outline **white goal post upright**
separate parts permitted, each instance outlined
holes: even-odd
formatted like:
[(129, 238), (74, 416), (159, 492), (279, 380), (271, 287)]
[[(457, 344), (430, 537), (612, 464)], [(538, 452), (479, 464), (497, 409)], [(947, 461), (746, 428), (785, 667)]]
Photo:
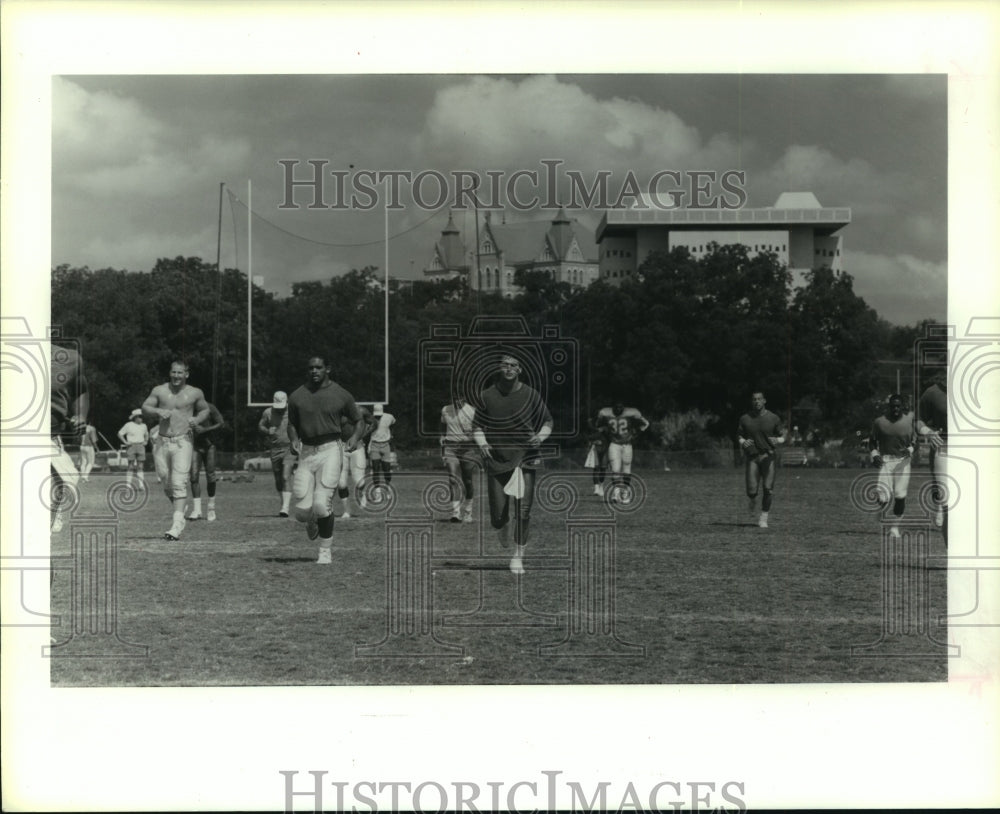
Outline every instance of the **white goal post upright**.
[[(253, 367), (252, 360), (253, 342), (252, 338), (253, 290), (254, 285), (253, 266), (253, 236), (252, 181), (248, 178), (247, 183), (246, 219), (247, 237), (247, 301), (246, 305), (247, 321), (246, 348), (247, 363), (246, 384), (246, 407), (270, 407), (271, 401), (254, 402), (253, 397)], [(383, 334), (383, 386), (381, 396), (377, 392), (371, 394), (371, 400), (361, 400), (359, 404), (372, 405), (379, 403), (389, 404), (389, 305), (390, 291), (389, 268), (389, 246), (390, 242), (389, 223), (389, 179), (386, 179), (386, 194), (384, 208), (384, 239), (383, 308), (384, 329)]]

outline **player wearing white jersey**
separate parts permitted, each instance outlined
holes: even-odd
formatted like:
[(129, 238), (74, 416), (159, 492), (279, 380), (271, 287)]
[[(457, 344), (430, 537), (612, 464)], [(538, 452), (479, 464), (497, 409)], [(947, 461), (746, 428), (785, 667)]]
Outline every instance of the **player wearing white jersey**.
[(630, 501), (631, 470), (633, 458), (632, 440), (648, 428), (649, 423), (636, 408), (626, 407), (619, 400), (613, 407), (602, 408), (598, 414), (597, 427), (608, 434), (608, 461), (612, 474), (612, 500)]

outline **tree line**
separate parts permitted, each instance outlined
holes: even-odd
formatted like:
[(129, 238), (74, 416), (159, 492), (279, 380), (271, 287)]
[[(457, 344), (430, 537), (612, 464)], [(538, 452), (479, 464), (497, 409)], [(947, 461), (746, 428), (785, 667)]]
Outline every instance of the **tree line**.
[[(579, 377), (574, 388), (563, 388), (555, 412), (577, 411), (582, 437), (588, 416), (618, 400), (640, 409), (656, 425), (643, 444), (692, 449), (707, 439), (731, 437), (753, 389), (766, 392), (769, 408), (806, 430), (837, 438), (869, 425), (877, 401), (888, 393), (883, 360), (909, 366), (914, 341), (925, 334), (925, 321), (912, 326), (891, 326), (854, 292), (851, 275), (822, 266), (807, 274), (804, 286), (793, 289), (789, 272), (772, 254), (749, 255), (742, 245), (715, 245), (698, 259), (683, 248), (651, 255), (633, 278), (614, 286), (602, 280), (580, 290), (540, 272), (516, 272), (520, 293), (512, 299), (468, 289), (465, 280), (390, 282), (388, 311), (390, 410), (397, 418), (396, 441), (402, 449), (429, 445), (433, 414), (449, 399), (448, 381), (427, 376), (419, 356), (421, 344), (440, 325), (468, 326), (484, 315), (519, 317), (538, 338), (546, 326), (559, 326), (559, 336), (572, 340)], [(253, 348), (247, 353), (247, 277), (240, 269), (218, 269), (199, 258), (160, 259), (148, 273), (61, 265), (52, 271), (51, 322), (80, 343), (91, 391), (91, 422), (111, 441), (130, 413), (167, 374), (171, 360), (183, 357), (191, 367), (190, 382), (201, 387), (227, 419), (219, 444), (227, 451), (262, 449), (256, 426), (262, 408), (247, 408), (247, 370), (252, 366), (253, 401), (268, 401), (276, 388), (290, 392), (302, 382), (308, 357), (326, 354), (335, 379), (363, 399), (384, 392), (385, 293), (376, 268), (368, 267), (321, 282), (297, 283), (286, 298), (251, 286)], [(424, 423), (418, 427), (418, 399), (422, 400)]]

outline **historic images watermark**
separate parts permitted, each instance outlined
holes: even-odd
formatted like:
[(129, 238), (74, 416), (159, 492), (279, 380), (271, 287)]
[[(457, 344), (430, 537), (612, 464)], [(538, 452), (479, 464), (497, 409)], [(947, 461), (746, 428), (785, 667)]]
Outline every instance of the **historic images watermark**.
[(282, 769), (284, 812), (329, 810), (370, 812), (387, 811), (552, 811), (590, 812), (595, 811), (746, 811), (746, 783), (739, 780), (712, 780), (684, 781), (672, 779), (652, 782), (615, 782), (590, 779), (585, 782), (567, 778), (562, 770), (541, 770), (539, 776), (512, 781), (392, 781), (373, 779), (348, 781), (330, 778), (325, 770), (296, 771)]
[(279, 159), (284, 195), (279, 209), (347, 210), (404, 209), (404, 193), (418, 208), (433, 212), (445, 206), (455, 209), (501, 210), (508, 207), (516, 211), (600, 208), (675, 209), (681, 207), (694, 210), (741, 209), (748, 200), (744, 170), (658, 170), (643, 181), (631, 169), (618, 177), (610, 170), (584, 172), (564, 168), (562, 159), (540, 159), (538, 168), (505, 170), (380, 170), (360, 168), (329, 169), (329, 159)]
[[(917, 417), (933, 426), (936, 444), (929, 449), (931, 477), (918, 491), (915, 510), (902, 518), (887, 517), (885, 488), (877, 473), (862, 473), (852, 484), (850, 500), (859, 511), (881, 514), (881, 631), (877, 641), (852, 647), (852, 656), (917, 658), (961, 655), (959, 646), (942, 642), (935, 635), (934, 628), (996, 627), (997, 621), (984, 597), (997, 595), (982, 584), (988, 575), (1000, 571), (1000, 558), (986, 554), (980, 534), (980, 515), (987, 502), (981, 491), (980, 471), (972, 453), (1000, 447), (1000, 413), (991, 387), (1000, 364), (1000, 317), (973, 317), (962, 334), (952, 325), (931, 325), (916, 343), (913, 356)], [(960, 611), (933, 621), (930, 606), (930, 570), (971, 571), (970, 609), (949, 600)], [(970, 521), (960, 538), (950, 533), (949, 517), (959, 511)], [(924, 396), (935, 387), (940, 404), (936, 423), (929, 414), (933, 406)], [(932, 539), (940, 533), (947, 554), (931, 555)]]

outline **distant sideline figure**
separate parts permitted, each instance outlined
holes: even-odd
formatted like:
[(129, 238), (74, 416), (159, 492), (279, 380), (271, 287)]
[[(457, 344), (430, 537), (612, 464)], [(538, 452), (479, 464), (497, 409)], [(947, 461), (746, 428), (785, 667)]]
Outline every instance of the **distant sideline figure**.
[[(324, 356), (314, 354), (307, 362), (307, 382), (292, 393), (289, 399), (288, 431), (293, 444), (299, 446), (299, 463), (293, 478), (293, 492), (295, 518), (306, 525), (309, 540), (319, 539), (318, 564), (331, 564), (334, 524), (331, 506), (334, 493), (338, 486), (342, 467), (344, 450), (351, 451), (357, 446), (365, 426), (359, 409), (352, 395), (329, 378), (329, 366)], [(342, 424), (345, 418), (355, 424), (354, 433), (345, 445), (342, 439)]]
[(948, 511), (943, 484), (947, 454), (947, 374), (943, 371), (935, 371), (931, 377), (931, 383), (921, 395), (918, 406), (917, 430), (921, 436), (927, 437), (930, 444), (929, 464), (931, 469), (933, 485), (932, 497), (936, 508), (934, 520), (936, 525), (942, 529), (942, 533), (946, 546), (948, 537)]
[(599, 428), (605, 428), (608, 439), (608, 459), (612, 474), (612, 500), (619, 500), (624, 503), (631, 502), (630, 487), (633, 456), (632, 441), (638, 434), (649, 427), (649, 423), (637, 409), (626, 406), (619, 400), (611, 407), (602, 408), (598, 413), (597, 424)]
[(537, 469), (542, 465), (537, 449), (552, 432), (553, 424), (552, 416), (536, 390), (520, 381), (521, 367), (516, 357), (505, 353), (499, 360), (499, 374), (494, 383), (481, 394), (482, 407), (475, 412), (473, 437), (482, 455), (486, 472), (491, 524), (497, 530), (501, 544), (506, 546), (510, 538), (510, 499), (514, 499), (513, 512), (515, 549), (509, 567), (514, 574), (524, 574), (523, 558), (529, 535), (529, 526)]
[(138, 479), (139, 486), (145, 489), (144, 476), (144, 470), (146, 455), (146, 447), (150, 440), (150, 434), (143, 418), (143, 409), (135, 409), (131, 413), (128, 421), (120, 429), (117, 435), (121, 442), (126, 448), (127, 467), (126, 482), (128, 486), (132, 485), (134, 476)]
[(372, 476), (375, 487), (374, 494), (380, 496), (382, 483), (388, 485), (391, 481), (391, 463), (392, 453), (391, 440), (392, 436), (391, 428), (395, 421), (394, 416), (384, 410), (384, 404), (375, 404), (373, 410), (375, 426), (371, 433), (368, 451), (372, 466)]
[(84, 428), (80, 443), (81, 461), (80, 469), (81, 479), (84, 483), (89, 482), (89, 476), (94, 467), (96, 456), (96, 451), (98, 443), (97, 432), (94, 426), (87, 424)]
[(170, 366), (169, 381), (154, 388), (143, 404), (142, 414), (152, 420), (158, 421), (158, 433), (154, 442), (153, 453), (157, 475), (172, 506), (173, 512), (171, 528), (163, 535), (168, 540), (177, 541), (186, 526), (184, 513), (193, 455), (193, 428), (209, 417), (209, 407), (201, 389), (188, 384), (189, 368), (186, 362), (176, 359)]
[(86, 425), (90, 405), (88, 383), (82, 371), (82, 360), (76, 350), (52, 345), (50, 349), (50, 420), (51, 448), (50, 531), (56, 534), (63, 529), (62, 508), (70, 501), (66, 490), (76, 486), (79, 480), (79, 473), (74, 462), (64, 448), (63, 438), (76, 439)]
[(763, 494), (758, 524), (759, 528), (768, 528), (768, 517), (771, 506), (776, 470), (776, 446), (785, 443), (785, 432), (780, 419), (776, 414), (765, 409), (766, 401), (762, 391), (752, 393), (751, 410), (739, 419), (738, 436), (745, 462), (745, 482), (750, 514), (756, 514), (756, 498), (761, 484), (763, 484)]
[(277, 516), (285, 518), (289, 517), (293, 473), (298, 456), (292, 446), (288, 431), (288, 395), (281, 390), (274, 392), (272, 405), (264, 410), (257, 429), (267, 438), (270, 448), (270, 457), (275, 486), (282, 502)]
[[(449, 484), (452, 510), (450, 521), (454, 523), (462, 522), (473, 523), (474, 479), (478, 465), (473, 437), (475, 408), (466, 402), (462, 396), (456, 396), (453, 402), (442, 407), (440, 424), (441, 430), (440, 442), (442, 447), (442, 458), (450, 475)], [(459, 483), (463, 491), (459, 491)]]
[(202, 518), (201, 511), (200, 472), (203, 465), (206, 474), (207, 494), (207, 522), (216, 521), (216, 504), (215, 500), (217, 485), (216, 460), (216, 432), (223, 427), (225, 422), (221, 413), (212, 403), (208, 403), (209, 416), (202, 424), (194, 426), (194, 450), (191, 471), (192, 510), (187, 519), (198, 520)]
[(885, 413), (874, 420), (870, 435), (870, 456), (873, 463), (879, 470), (877, 493), (878, 502), (884, 507), (893, 501), (893, 514), (896, 521), (890, 529), (890, 536), (900, 538), (898, 521), (904, 514), (905, 504), (911, 473), (911, 457), (915, 449), (916, 438), (913, 412), (904, 413), (902, 395), (893, 393), (888, 399)]

